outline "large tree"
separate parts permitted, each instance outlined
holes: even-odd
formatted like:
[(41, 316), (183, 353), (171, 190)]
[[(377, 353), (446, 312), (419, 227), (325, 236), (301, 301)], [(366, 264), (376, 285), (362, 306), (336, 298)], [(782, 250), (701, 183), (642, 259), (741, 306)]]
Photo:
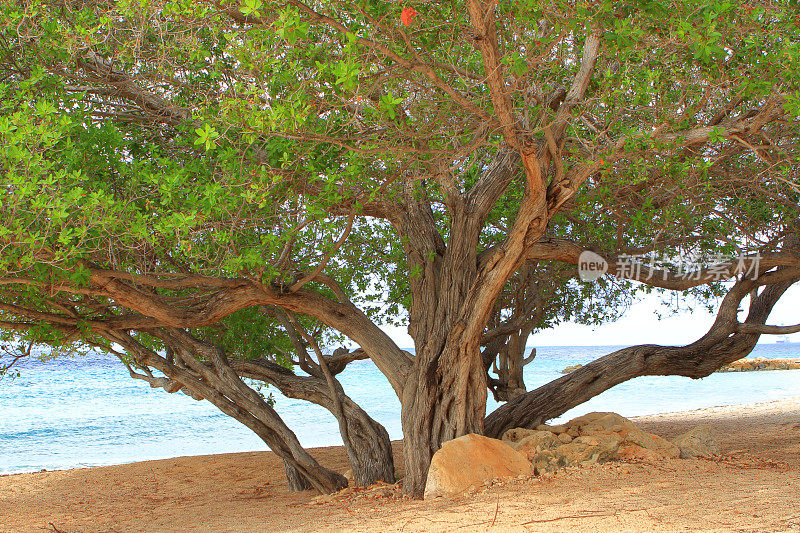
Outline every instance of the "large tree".
[[(708, 254), (763, 252), (761, 271), (782, 267), (781, 283), (797, 276), (797, 254), (781, 245), (797, 228), (798, 26), (794, 10), (783, 1), (738, 5), (722, 2), (426, 2), (422, 3), (247, 0), (243, 2), (13, 2), (2, 6), (2, 145), (1, 300), (6, 316), (41, 320), (36, 335), (56, 335), (43, 324), (64, 320), (67, 334), (159, 328), (168, 332), (210, 326), (244, 308), (263, 306), (310, 317), (357, 343), (387, 378), (401, 402), (406, 452), (405, 492), (421, 495), (431, 455), (449, 438), (483, 430), (487, 392), (487, 370), (497, 357), (508, 398), (523, 402), (515, 365), (528, 332), (546, 317), (570, 316), (534, 300), (553, 293), (548, 283), (575, 291), (560, 301), (568, 307), (594, 289), (564, 280), (551, 263), (577, 264), (576, 250), (591, 249), (619, 265), (623, 254), (650, 254), (654, 268), (611, 271), (649, 285), (681, 290), (720, 281), (719, 266)], [(405, 319), (416, 353), (403, 352), (378, 326), (382, 320)], [(689, 282), (671, 267), (680, 254), (692, 254), (703, 268)], [(757, 276), (753, 286), (735, 285), (735, 300), (746, 287), (756, 309), (750, 328), (765, 324), (755, 288), (767, 282)]]

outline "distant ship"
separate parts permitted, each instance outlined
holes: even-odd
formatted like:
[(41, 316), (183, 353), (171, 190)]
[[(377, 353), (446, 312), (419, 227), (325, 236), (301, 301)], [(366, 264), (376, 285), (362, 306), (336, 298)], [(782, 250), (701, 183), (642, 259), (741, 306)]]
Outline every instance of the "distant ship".
[(787, 337), (789, 336), (782, 336), (777, 338), (776, 343), (787, 344), (791, 343), (791, 340)]

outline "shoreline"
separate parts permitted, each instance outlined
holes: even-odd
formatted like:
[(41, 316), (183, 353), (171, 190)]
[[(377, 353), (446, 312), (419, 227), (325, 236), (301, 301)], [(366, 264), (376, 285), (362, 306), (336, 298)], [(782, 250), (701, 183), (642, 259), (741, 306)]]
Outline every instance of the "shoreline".
[[(786, 399), (636, 417), (631, 419), (643, 429), (669, 438), (702, 423), (711, 424), (720, 441), (721, 456), (709, 459), (608, 463), (561, 471), (550, 477), (523, 479), (500, 483), (461, 497), (419, 501), (403, 499), (392, 486), (352, 489), (330, 497), (319, 498), (314, 492), (286, 493), (283, 464), (272, 452), (242, 452), (153, 460), (125, 464), (30, 473), (11, 474), (0, 477), (0, 531), (38, 531), (89, 532), (148, 531), (179, 532), (196, 530), (238, 533), (261, 531), (378, 531), (402, 527), (407, 531), (449, 531), (459, 528), (504, 531), (563, 531), (564, 527), (598, 531), (784, 531), (799, 527), (800, 507), (795, 499), (800, 487), (800, 396)], [(323, 465), (341, 472), (350, 468), (342, 446), (308, 449)], [(398, 474), (402, 476), (403, 462), (402, 442), (393, 443)]]
[(631, 421), (649, 421), (656, 418), (663, 417), (677, 417), (685, 415), (697, 415), (709, 413), (724, 412), (738, 408), (754, 408), (769, 412), (782, 409), (789, 405), (795, 405), (800, 406), (800, 395), (790, 397), (767, 401), (737, 404), (725, 404), (680, 411), (675, 411), (630, 417)]
[[(729, 363), (717, 369), (714, 373), (747, 372), (755, 372), (785, 370), (796, 370), (800, 369), (800, 358), (773, 358), (749, 356)], [(561, 374), (568, 374), (583, 367), (582, 363), (568, 366), (561, 370)]]
[[(798, 396), (761, 402), (738, 404), (725, 404), (680, 411), (672, 411), (627, 417), (632, 421), (638, 424), (643, 423), (658, 423), (670, 418), (693, 419), (701, 420), (711, 415), (718, 414), (723, 414), (738, 418), (742, 416), (742, 412), (730, 413), (727, 411), (744, 408), (753, 408), (766, 412), (770, 411), (769, 407), (774, 404), (779, 410), (788, 402), (800, 405), (800, 395)], [(0, 478), (19, 475), (32, 475), (44, 473), (82, 470), (175, 460), (197, 458), (209, 458), (219, 456), (236, 456), (241, 454), (274, 453), (269, 450), (247, 450), (245, 451), (173, 456), (153, 459), (143, 459), (118, 463), (119, 462), (87, 466), (74, 466), (59, 468), (19, 471), (21, 472), (0, 473)], [(321, 446), (305, 448), (310, 452), (315, 453), (324, 450), (344, 449), (342, 443), (337, 445)], [(392, 441), (392, 445), (402, 445), (402, 439)]]

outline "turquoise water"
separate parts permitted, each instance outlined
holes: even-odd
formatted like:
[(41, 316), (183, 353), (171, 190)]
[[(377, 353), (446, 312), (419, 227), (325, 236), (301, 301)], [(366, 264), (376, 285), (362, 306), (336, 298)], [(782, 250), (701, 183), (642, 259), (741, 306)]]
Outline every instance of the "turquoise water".
[[(115, 359), (96, 355), (45, 362), (29, 361), (20, 367), (21, 378), (0, 380), (0, 473), (8, 473), (104, 465), (179, 456), (260, 450), (267, 448), (253, 433), (206, 402), (197, 402), (182, 394), (170, 394), (129, 377), (125, 368)], [(611, 410), (630, 416), (766, 401), (800, 395), (800, 370), (715, 374), (701, 380), (677, 377), (645, 377), (632, 380), (604, 393), (567, 413), (561, 418), (570, 418), (590, 411)], [(346, 392), (387, 428), (392, 439), (401, 438), (399, 405), (389, 384), (369, 361), (356, 361), (340, 377)], [(277, 409), (306, 447), (341, 444), (336, 421), (326, 410), (304, 402), (283, 397), (274, 391)], [(558, 377), (565, 366), (587, 362), (613, 351), (615, 347), (539, 347), (537, 357), (524, 371), (529, 390)], [(752, 356), (777, 358), (800, 357), (800, 344), (758, 345)], [(489, 411), (499, 405), (490, 399)]]

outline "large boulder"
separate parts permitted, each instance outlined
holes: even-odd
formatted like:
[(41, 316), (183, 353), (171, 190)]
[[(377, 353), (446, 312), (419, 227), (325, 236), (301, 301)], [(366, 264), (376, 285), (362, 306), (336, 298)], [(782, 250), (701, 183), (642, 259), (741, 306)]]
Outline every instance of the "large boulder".
[(426, 499), (430, 497), (456, 495), (482, 485), (487, 481), (497, 478), (515, 477), (532, 474), (532, 468), (526, 457), (505, 442), (474, 434), (469, 434), (444, 443), (441, 449), (434, 454), (428, 473), (424, 495)]
[(711, 428), (705, 425), (699, 425), (693, 429), (673, 439), (672, 443), (678, 447), (680, 451), (680, 457), (685, 459), (697, 457), (707, 457), (719, 454), (719, 446)]

